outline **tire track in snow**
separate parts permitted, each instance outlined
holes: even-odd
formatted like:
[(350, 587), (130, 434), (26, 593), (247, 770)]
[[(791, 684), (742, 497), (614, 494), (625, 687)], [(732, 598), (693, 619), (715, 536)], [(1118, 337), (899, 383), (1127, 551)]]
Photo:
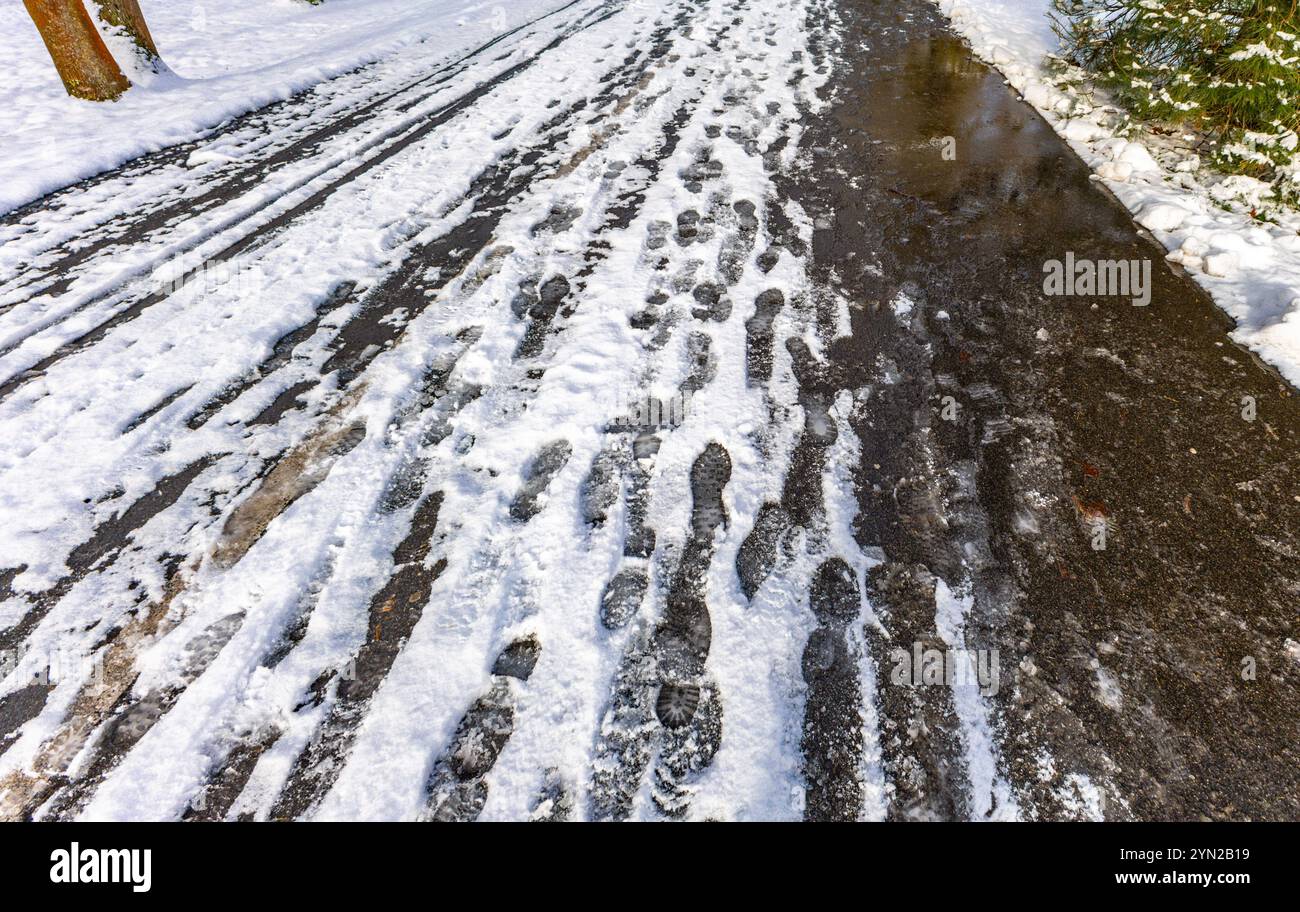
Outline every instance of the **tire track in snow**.
[[(180, 164), (188, 152), (252, 129), (258, 138), (277, 132), (284, 134), (266, 148), (253, 149), (254, 159), (239, 158), (202, 182), (199, 194), (188, 187), (183, 199), (172, 200), (169, 193), (152, 206), (115, 213), (86, 231), (62, 240), (57, 248), (38, 251), (42, 260), (59, 253), (56, 260), (29, 267), (31, 274), (24, 276), (22, 265), (0, 285), (0, 295), (27, 288), (55, 275), (59, 280), (27, 293), (26, 297), (57, 296), (66, 292), (74, 279), (69, 273), (111, 247), (119, 249), (140, 244), (157, 231), (170, 230), (215, 206), (223, 206), (289, 164), (309, 159), (330, 141), (339, 138), (385, 113), (385, 107), (404, 113), (436, 95), (436, 88), (467, 72), (485, 52), (520, 35), (521, 41), (535, 37), (534, 26), (567, 12), (585, 1), (576, 0), (499, 34), (465, 54), (397, 88), (389, 90), (340, 112), (332, 112), (318, 127), (319, 91), (349, 81), (357, 71), (333, 78), (290, 99), (241, 116), (198, 141), (135, 160), (114, 171), (32, 203), (0, 219), (0, 228), (10, 228), (48, 214), (49, 209), (58, 208), (62, 221), (81, 215), (62, 199), (119, 180), (120, 171), (129, 174), (131, 187), (166, 166)], [(384, 130), (377, 140), (381, 142), (397, 137), (410, 125), (410, 121)], [(305, 107), (304, 112), (291, 114), (287, 130), (281, 121), (283, 113)], [(300, 124), (311, 132), (297, 138), (292, 134)], [(407, 99), (403, 96), (431, 87), (435, 89)], [(486, 63), (508, 59), (513, 50)], [(177, 179), (188, 183), (188, 168)], [(114, 222), (127, 223), (114, 232)]]
[(417, 508), (411, 530), (393, 555), (397, 570), (370, 603), (367, 639), (354, 656), (349, 677), (337, 684), (335, 696), (321, 728), (298, 760), (271, 812), (272, 819), (296, 819), (311, 809), (333, 782), (352, 745), (357, 726), (404, 644), (422, 615), (433, 585), (446, 567), (445, 559), (426, 566), (443, 498), (440, 491), (428, 495)]
[[(0, 779), (0, 818), (10, 819), (28, 814), (62, 790), (47, 810), (57, 817), (75, 807), (117, 761), (175, 701), (186, 682), (198, 676), (234, 633), (243, 616), (228, 616), (221, 621), (222, 630), (208, 631), (211, 647), (192, 661), (178, 688), (132, 700), (129, 695), (138, 675), (136, 660), (141, 647), (172, 630), (180, 619), (172, 610), (173, 602), (183, 595), (203, 559), (197, 558), (170, 578), (164, 597), (144, 608), (115, 634), (104, 651), (102, 670), (83, 685), (56, 733), (46, 740), (31, 763), (32, 775), (18, 770)], [(322, 423), (318, 433), (290, 453), (269, 473), (255, 492), (231, 513), (207, 562), (219, 568), (230, 568), (242, 558), (276, 517), (322, 482), (338, 460), (364, 439), (365, 426), (348, 420), (346, 412), (356, 399), (344, 398)], [(92, 735), (115, 710), (119, 715), (92, 747), (89, 759), (79, 758)], [(66, 773), (75, 759), (88, 770), (72, 781)]]
[[(289, 202), (268, 218), (268, 207), (259, 206), (211, 236), (219, 248), (200, 256), (201, 261), (186, 269), (172, 286), (201, 281), (208, 272), (265, 243), (305, 215), (318, 209), (337, 191), (425, 139), (436, 130), (468, 110), (490, 92), (524, 72), (575, 35), (612, 17), (617, 10), (610, 10), (560, 34), (533, 55), (478, 86), (428, 116), (420, 118), (416, 126), (401, 131), (394, 140), (336, 176), (332, 172), (346, 167), (346, 163), (320, 173), (320, 187), (313, 178), (303, 182), (286, 196)], [(74, 329), (69, 337), (58, 339), (54, 350), (12, 371), (0, 385), (0, 402), (35, 377), (41, 376), (61, 361), (103, 340), (112, 330), (139, 317), (146, 310), (171, 296), (171, 289), (151, 292), (133, 300), (129, 296), (112, 301), (107, 310), (108, 316), (84, 331)], [(116, 296), (113, 289), (73, 306), (70, 312), (58, 314), (50, 319), (26, 321), (20, 336), (12, 339), (0, 351), (0, 359), (14, 353), (45, 331), (58, 327), (62, 322)], [(247, 220), (255, 223), (245, 231), (242, 226)], [(175, 256), (185, 251), (174, 250), (168, 255)]]
[[(792, 704), (802, 703), (803, 720), (792, 728), (802, 761), (785, 810), (774, 800), (766, 814), (801, 812), (809, 819), (852, 819), (880, 817), (882, 788), (870, 657), (862, 627), (871, 618), (862, 591), (870, 561), (850, 533), (857, 510), (846, 475), (860, 453), (849, 422), (860, 394), (847, 392), (824, 352), (845, 329), (840, 300), (812, 284), (805, 270), (810, 219), (789, 198), (799, 170), (790, 168), (792, 148), (784, 140), (766, 153), (776, 186), (765, 207), (769, 243), (754, 262), (759, 272), (779, 280), (756, 288), (752, 315), (746, 320), (743, 359), (748, 385), (762, 391), (771, 429), (766, 452), (775, 484), (753, 504), (743, 541), (732, 551), (738, 588), (757, 624), (778, 621), (810, 632), (793, 670), (798, 686), (788, 678), (781, 682)], [(828, 68), (827, 37), (835, 29), (835, 15), (821, 3), (805, 7), (804, 29), (808, 39), (792, 57), (789, 86), (820, 85)], [(815, 121), (824, 105), (814, 97), (804, 95), (798, 103), (805, 120)]]

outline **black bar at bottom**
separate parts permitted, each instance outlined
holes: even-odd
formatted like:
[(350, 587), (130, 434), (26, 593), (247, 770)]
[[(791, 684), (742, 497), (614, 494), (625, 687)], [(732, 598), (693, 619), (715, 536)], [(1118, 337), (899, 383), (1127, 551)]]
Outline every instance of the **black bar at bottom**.
[(1275, 890), (1292, 885), (1295, 824), (897, 824), (819, 825), (779, 824), (541, 826), (532, 824), (446, 826), (402, 824), (87, 824), (17, 824), (0, 827), (0, 875), (10, 895), (113, 894), (129, 899), (138, 897), (295, 899), (332, 903), (406, 895), (449, 899), (486, 889), (483, 899), (500, 901), (511, 892), (576, 887), (586, 896), (614, 897), (689, 882), (692, 899), (736, 889), (869, 889), (875, 886), (921, 891), (927, 898), (979, 896), (1071, 897), (1101, 893), (1183, 896), (1195, 891), (1226, 900), (1261, 886)]

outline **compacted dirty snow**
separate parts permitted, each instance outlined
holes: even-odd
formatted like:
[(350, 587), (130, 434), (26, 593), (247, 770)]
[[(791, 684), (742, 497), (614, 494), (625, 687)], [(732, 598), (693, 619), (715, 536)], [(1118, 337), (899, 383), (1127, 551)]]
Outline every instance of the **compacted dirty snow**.
[[(917, 0), (889, 6), (848, 0), (579, 0), (511, 4), (508, 24), (454, 45), (411, 38), (492, 12), (478, 5), (351, 1), (333, 16), (385, 14), (353, 43), (381, 59), (213, 127), (55, 193), (0, 220), (0, 616), (0, 819), (182, 820), (1004, 819), (1292, 815), (1297, 682), (1288, 611), (1297, 536), (1287, 492), (1300, 420), (1289, 392), (1230, 343), (1193, 285), (1160, 265), (1151, 308), (1041, 300), (1038, 266), (1061, 242), (1143, 255), (1150, 246), (1057, 138)], [(1243, 650), (1259, 658), (1263, 690), (1233, 690)], [(139, 148), (113, 147), (105, 162), (169, 140), (142, 129)], [(1224, 760), (1229, 717), (1251, 746)], [(1259, 400), (1259, 423), (1235, 418), (1239, 393)], [(964, 152), (949, 169), (935, 151), (949, 133)], [(1078, 217), (1065, 227), (1046, 204), (1063, 197)], [(923, 653), (957, 673), (922, 679)], [(1089, 550), (1100, 526), (1115, 537), (1104, 555)], [(167, 103), (144, 91), (122, 105)], [(992, 681), (986, 646), (1003, 652)]]

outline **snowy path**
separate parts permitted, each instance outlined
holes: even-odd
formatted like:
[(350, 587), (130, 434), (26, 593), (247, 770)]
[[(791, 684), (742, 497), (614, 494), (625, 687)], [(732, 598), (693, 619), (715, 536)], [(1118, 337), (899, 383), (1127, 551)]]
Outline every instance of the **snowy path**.
[[(854, 106), (890, 105), (891, 73), (940, 27), (919, 2), (894, 13), (831, 0), (574, 0), (455, 61), (422, 62), (418, 48), (324, 84), (319, 91), (240, 118), (200, 145), (165, 151), (49, 197), (0, 222), (0, 472), (0, 817), (51, 819), (723, 819), (1076, 816), (1134, 813), (1137, 792), (1109, 744), (1085, 747), (1095, 700), (1073, 694), (1047, 723), (1023, 710), (1021, 672), (1040, 646), (1012, 613), (1036, 610), (1024, 577), (1087, 544), (1048, 469), (1072, 445), (1052, 426), (1052, 388), (991, 372), (942, 321), (983, 337), (991, 358), (1024, 357), (1038, 323), (996, 338), (983, 274), (965, 291), (944, 286), (959, 225), (898, 156), (920, 156)], [(894, 686), (889, 656), (917, 642), (951, 649), (1001, 643), (1005, 689)], [(939, 427), (928, 401), (959, 387), (984, 456)], [(925, 255), (902, 254), (891, 235), (922, 219), (940, 226)], [(980, 173), (969, 213), (1007, 203)], [(1028, 123), (1007, 91), (973, 105)], [(1012, 476), (1035, 483), (1041, 520), (1016, 499)], [(1023, 531), (1039, 520), (1065, 543), (1025, 544)], [(1293, 440), (1295, 407), (1270, 425)], [(1130, 710), (1167, 725), (1163, 704)], [(917, 208), (867, 216), (887, 200)], [(963, 58), (956, 72), (993, 81)], [(1284, 543), (1295, 530), (1261, 520)], [(881, 35), (874, 58), (860, 36)]]
[[(491, 48), (395, 89), (353, 76), (334, 110), (281, 108), (248, 118), (208, 145), (229, 158), (187, 170), (181, 154), (165, 155), (61, 194), (7, 224), (2, 419), (28, 443), (3, 466), (16, 524), (6, 530), (6, 647), (26, 649), (16, 680), (54, 654), (103, 659), (7, 699), (7, 728), (26, 722), (6, 752), (9, 812), (98, 816), (526, 816), (547, 788), (562, 790), (564, 806), (596, 807), (610, 736), (602, 725), (616, 671), (648, 653), (663, 599), (706, 585), (707, 557), (674, 571), (683, 548), (710, 551), (716, 518), (689, 536), (690, 468), (706, 445), (732, 463), (732, 490), (757, 492), (792, 433), (769, 413), (795, 407), (793, 387), (779, 369), (766, 391), (746, 383), (744, 303), (774, 285), (791, 293), (804, 279), (793, 259), (761, 274), (753, 256), (772, 242), (762, 223), (773, 170), (793, 155), (792, 129), (819, 79), (798, 71), (807, 12), (801, 3), (576, 3), (498, 40)], [(705, 789), (718, 813), (793, 816), (799, 761), (789, 725), (798, 700), (798, 606), (772, 606), (789, 654), (771, 668), (770, 643), (745, 635), (742, 599), (710, 603), (722, 658), (710, 664), (705, 701), (733, 689), (728, 719), (748, 733), (717, 758), (738, 773)], [(622, 568), (645, 595), (602, 620), (598, 608), (609, 576)], [(638, 400), (690, 403), (679, 427), (626, 413)], [(533, 653), (527, 671), (490, 675), (498, 654), (511, 645)], [(626, 757), (619, 786), (637, 793), (648, 759)], [(635, 697), (643, 730), (658, 685)], [(676, 814), (685, 810), (685, 783), (672, 783)], [(757, 667), (771, 686), (749, 694)], [(675, 683), (690, 701), (700, 683)]]

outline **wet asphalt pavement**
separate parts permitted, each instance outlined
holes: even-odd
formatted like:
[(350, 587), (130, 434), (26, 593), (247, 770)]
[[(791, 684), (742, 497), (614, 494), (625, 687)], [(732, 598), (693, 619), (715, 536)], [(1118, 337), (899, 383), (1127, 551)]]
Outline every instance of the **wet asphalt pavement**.
[[(966, 646), (999, 652), (1002, 682), (993, 702), (997, 745), (1023, 817), (1074, 817), (1086, 806), (1110, 819), (1296, 819), (1300, 814), (1300, 662), (1289, 652), (1300, 599), (1300, 401), (1277, 375), (1227, 338), (1227, 319), (1090, 175), (1087, 168), (997, 73), (974, 59), (928, 2), (850, 0), (836, 5), (846, 24), (829, 88), (834, 103), (810, 128), (811, 164), (789, 189), (817, 221), (812, 252), (820, 281), (849, 303), (853, 334), (829, 342), (825, 386), (863, 391), (852, 423), (864, 446), (855, 478), (861, 505), (855, 536), (885, 558), (869, 581), (882, 629), (872, 635), (885, 650), (933, 639), (935, 581), (974, 589)], [(893, 687), (882, 661), (878, 676), (890, 817), (946, 818), (970, 813), (952, 745), (954, 714), (943, 689)], [(1149, 307), (1118, 297), (1050, 297), (1043, 293), (1044, 262), (1075, 258), (1151, 260), (1155, 286)], [(905, 315), (893, 312), (900, 292), (913, 304)]]

